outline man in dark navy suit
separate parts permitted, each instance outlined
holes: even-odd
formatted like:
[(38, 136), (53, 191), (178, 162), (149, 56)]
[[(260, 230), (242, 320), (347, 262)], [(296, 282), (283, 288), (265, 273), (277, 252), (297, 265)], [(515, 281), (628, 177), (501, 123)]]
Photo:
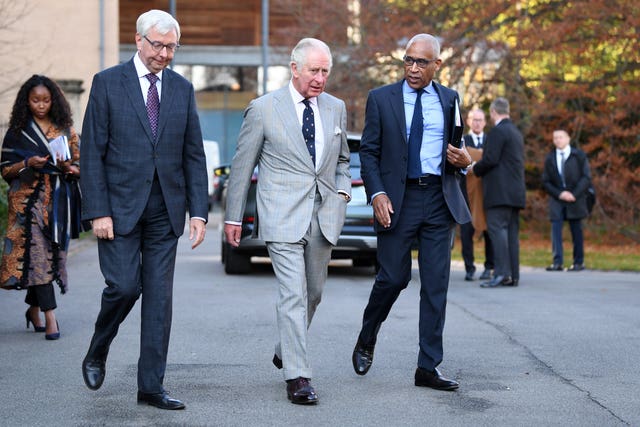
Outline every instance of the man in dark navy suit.
[(184, 230), (186, 208), (190, 213), (189, 234), (193, 249), (203, 241), (208, 210), (207, 176), (204, 151), (193, 86), (185, 79), (167, 68), (179, 46), (180, 28), (176, 20), (168, 13), (152, 9), (138, 17), (135, 36), (137, 52), (130, 61), (103, 71), (94, 76), (83, 126), (81, 164), (87, 172), (81, 181), (83, 197), (83, 219), (92, 220), (94, 233), (98, 240), (100, 267), (107, 286), (103, 289), (101, 309), (95, 324), (95, 331), (82, 366), (83, 378), (90, 389), (97, 390), (103, 384), (107, 352), (120, 326), (141, 294), (141, 341), (138, 365), (138, 402), (166, 409), (182, 409), (186, 406), (180, 401), (169, 397), (163, 387), (171, 324), (173, 280), (177, 243)]
[(418, 34), (408, 42), (404, 58), (404, 80), (372, 90), (368, 98), (360, 152), (365, 189), (374, 209), (378, 246), (378, 262), (380, 267), (363, 318), (363, 323), (352, 357), (353, 366), (357, 374), (365, 375), (371, 366), (378, 332), (396, 299), (411, 279), (412, 262), (411, 251), (412, 243), (417, 239), (419, 247), (418, 259), (420, 274), (419, 353), (414, 385), (444, 390), (456, 390), (459, 384), (441, 375), (437, 368), (443, 358), (442, 336), (445, 318), (446, 297), (449, 281), (451, 253), (450, 245), (454, 224), (471, 221), (470, 214), (459, 184), (461, 170), (472, 163), (471, 157), (461, 145), (463, 128), (458, 93), (431, 80), (441, 65), (440, 46), (436, 38), (427, 34)]
[(573, 246), (573, 264), (566, 270), (571, 272), (584, 270), (584, 242), (582, 226), (582, 219), (586, 218), (589, 213), (586, 201), (587, 192), (591, 182), (591, 174), (588, 159), (583, 151), (570, 145), (571, 138), (565, 129), (558, 129), (553, 132), (553, 142), (555, 147), (545, 158), (542, 180), (545, 189), (549, 195), (549, 216), (552, 226), (552, 241), (553, 263), (545, 269), (549, 271), (563, 271), (563, 246), (562, 231), (564, 220), (569, 223)]

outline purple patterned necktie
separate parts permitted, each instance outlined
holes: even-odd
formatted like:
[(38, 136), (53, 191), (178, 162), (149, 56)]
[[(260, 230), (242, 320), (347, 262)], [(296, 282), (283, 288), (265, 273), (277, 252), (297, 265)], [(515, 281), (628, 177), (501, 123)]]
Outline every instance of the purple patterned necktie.
[(150, 85), (147, 96), (147, 102), (146, 107), (152, 133), (155, 139), (157, 132), (159, 111), (160, 103), (156, 83), (160, 79), (154, 74), (150, 73), (145, 76), (149, 81)]

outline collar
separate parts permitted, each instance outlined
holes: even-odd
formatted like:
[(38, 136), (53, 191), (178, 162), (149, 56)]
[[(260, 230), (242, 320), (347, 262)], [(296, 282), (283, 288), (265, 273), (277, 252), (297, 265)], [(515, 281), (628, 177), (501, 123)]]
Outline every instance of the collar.
[[(305, 98), (297, 91), (293, 85), (291, 79), (288, 86), (291, 97), (294, 103), (294, 105), (296, 105), (302, 102)], [(312, 98), (308, 98), (311, 104), (317, 106), (318, 102), (316, 97), (310, 97)]]
[(560, 153), (564, 153), (566, 158), (567, 157), (570, 155), (571, 150), (571, 146), (569, 145), (568, 145), (563, 149), (557, 149), (556, 147), (556, 154), (559, 155)]
[[(138, 78), (142, 78), (151, 72), (147, 69), (147, 68), (143, 63), (139, 56), (138, 52), (135, 53), (133, 60), (134, 64)], [(160, 71), (160, 72), (155, 74), (156, 75), (161, 83), (162, 80), (163, 70)]]
[[(416, 90), (410, 87), (405, 79), (402, 83), (402, 88), (403, 94), (416, 93)], [(435, 93), (435, 89), (433, 87), (433, 81), (431, 81), (428, 85), (423, 88), (425, 92), (426, 93), (431, 94)]]

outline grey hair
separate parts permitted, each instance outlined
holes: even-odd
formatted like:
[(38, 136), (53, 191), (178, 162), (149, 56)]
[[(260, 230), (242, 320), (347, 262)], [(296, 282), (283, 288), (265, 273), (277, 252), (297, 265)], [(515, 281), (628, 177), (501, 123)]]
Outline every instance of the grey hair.
[(170, 31), (175, 29), (178, 41), (180, 39), (181, 33), (179, 24), (173, 16), (166, 12), (161, 10), (153, 9), (141, 14), (138, 18), (136, 24), (136, 32), (142, 36), (146, 36), (151, 29), (155, 27), (156, 31), (163, 35), (167, 34)]
[(291, 62), (296, 64), (299, 68), (306, 64), (307, 57), (310, 50), (315, 49), (323, 50), (327, 54), (329, 58), (329, 67), (331, 70), (332, 64), (332, 58), (330, 49), (328, 45), (322, 41), (318, 39), (312, 38), (302, 38), (293, 49), (291, 53)]
[(437, 58), (440, 56), (440, 48), (441, 50), (440, 44), (437, 39), (433, 36), (425, 33), (421, 33), (414, 36), (409, 40), (406, 46), (407, 51), (413, 43), (419, 40), (427, 42), (431, 44)]
[(509, 115), (510, 113), (510, 108), (509, 103), (507, 99), (503, 97), (498, 97), (491, 103), (490, 108), (500, 115)]

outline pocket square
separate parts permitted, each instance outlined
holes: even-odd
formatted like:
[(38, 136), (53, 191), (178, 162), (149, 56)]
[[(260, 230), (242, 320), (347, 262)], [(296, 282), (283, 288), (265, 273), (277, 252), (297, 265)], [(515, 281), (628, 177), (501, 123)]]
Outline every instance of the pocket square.
[(334, 135), (340, 135), (342, 132), (340, 128), (336, 126), (334, 130)]

